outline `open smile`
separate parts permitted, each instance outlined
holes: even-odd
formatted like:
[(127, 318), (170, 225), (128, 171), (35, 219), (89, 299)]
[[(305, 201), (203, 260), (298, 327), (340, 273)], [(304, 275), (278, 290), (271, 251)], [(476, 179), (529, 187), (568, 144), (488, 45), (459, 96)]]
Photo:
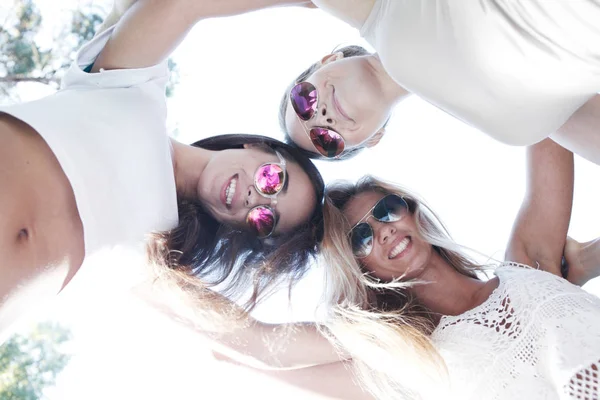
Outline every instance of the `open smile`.
[(403, 238), (398, 238), (394, 244), (388, 256), (388, 259), (395, 259), (403, 257), (410, 249), (412, 246), (412, 241), (410, 236), (406, 236)]
[(228, 210), (231, 210), (234, 203), (236, 199), (238, 179), (239, 178), (238, 174), (234, 174), (228, 181), (227, 180), (223, 186), (220, 197), (223, 204)]

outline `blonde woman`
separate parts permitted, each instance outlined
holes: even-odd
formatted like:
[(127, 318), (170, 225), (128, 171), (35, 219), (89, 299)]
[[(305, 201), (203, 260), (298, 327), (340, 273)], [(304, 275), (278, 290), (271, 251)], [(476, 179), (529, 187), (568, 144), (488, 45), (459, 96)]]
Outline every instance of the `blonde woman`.
[[(450, 237), (442, 223), (420, 198), (399, 187), (366, 176), (358, 184), (334, 183), (327, 190), (325, 207), (326, 235), (324, 246), (333, 298), (338, 304), (337, 322), (332, 323), (332, 331), (352, 356), (362, 372), (366, 386), (382, 398), (431, 397), (433, 387), (426, 384), (436, 377), (440, 383), (447, 376), (451, 395), (461, 399), (598, 399), (600, 395), (598, 372), (600, 365), (600, 299), (554, 275), (538, 269), (541, 265), (552, 271), (559, 272), (569, 218), (569, 201), (572, 182), (572, 154), (548, 139), (529, 149), (529, 175), (527, 196), (516, 219), (505, 257), (506, 261), (497, 267), (493, 279), (481, 280), (478, 273), (484, 267), (472, 261)], [(596, 264), (592, 275), (597, 275), (600, 264)], [(396, 356), (396, 364), (388, 358)], [(412, 368), (401, 367), (409, 362)], [(372, 348), (378, 350), (374, 358)]]
[[(420, 198), (397, 186), (366, 178), (356, 185), (339, 182), (328, 186), (324, 212), (326, 233), (323, 245), (330, 300), (334, 305), (331, 317), (324, 325), (322, 331), (348, 360), (319, 367), (327, 371), (327, 382), (331, 385), (350, 385), (349, 369), (353, 371), (367, 393), (355, 392), (357, 398), (440, 398), (507, 399), (598, 398), (597, 369), (600, 358), (600, 300), (560, 278), (563, 250), (580, 283), (598, 275), (600, 268), (599, 240), (580, 245), (571, 238), (565, 246), (572, 197), (573, 157), (571, 153), (548, 139), (528, 149), (528, 189), (509, 242), (505, 263), (496, 268), (496, 277), (486, 281), (480, 278), (483, 267), (469, 258), (462, 247), (453, 242), (443, 224)], [(308, 374), (321, 375), (312, 367), (290, 371), (268, 372), (293, 383), (302, 384)], [(295, 346), (310, 349), (309, 334), (303, 336), (291, 334), (286, 350)], [(293, 351), (273, 355), (280, 367), (296, 366)]]

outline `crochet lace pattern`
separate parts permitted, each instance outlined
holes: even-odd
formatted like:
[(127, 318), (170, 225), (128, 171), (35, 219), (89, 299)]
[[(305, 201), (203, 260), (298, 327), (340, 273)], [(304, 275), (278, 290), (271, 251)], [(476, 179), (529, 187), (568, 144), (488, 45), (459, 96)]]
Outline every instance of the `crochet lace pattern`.
[(444, 316), (431, 338), (444, 358), (448, 367), (453, 392), (459, 399), (567, 399), (600, 400), (600, 299), (552, 274), (519, 264), (508, 262), (497, 267), (496, 274), (501, 282), (484, 304), (457, 316)]

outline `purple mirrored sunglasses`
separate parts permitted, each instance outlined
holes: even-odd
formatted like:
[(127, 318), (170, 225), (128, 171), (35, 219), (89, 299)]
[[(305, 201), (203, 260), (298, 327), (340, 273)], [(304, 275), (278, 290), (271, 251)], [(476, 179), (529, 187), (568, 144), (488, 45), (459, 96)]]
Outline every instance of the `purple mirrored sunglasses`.
[(301, 123), (305, 132), (318, 153), (328, 158), (335, 158), (342, 154), (345, 148), (345, 140), (340, 134), (330, 129), (319, 127), (313, 127), (308, 131), (304, 123), (312, 118), (316, 115), (318, 104), (318, 92), (315, 86), (308, 82), (301, 82), (294, 86), (290, 92), (290, 100), (295, 112)]

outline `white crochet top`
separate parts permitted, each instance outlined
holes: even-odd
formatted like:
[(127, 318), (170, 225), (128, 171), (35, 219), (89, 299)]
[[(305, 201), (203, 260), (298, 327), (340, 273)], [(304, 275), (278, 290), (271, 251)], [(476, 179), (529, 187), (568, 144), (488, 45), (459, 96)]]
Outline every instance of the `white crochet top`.
[(444, 316), (432, 335), (432, 340), (445, 360), (448, 368), (454, 399), (578, 399), (587, 400), (600, 399), (600, 299), (558, 277), (546, 272), (513, 263), (503, 263), (495, 272), (501, 282), (484, 304), (457, 316)]

